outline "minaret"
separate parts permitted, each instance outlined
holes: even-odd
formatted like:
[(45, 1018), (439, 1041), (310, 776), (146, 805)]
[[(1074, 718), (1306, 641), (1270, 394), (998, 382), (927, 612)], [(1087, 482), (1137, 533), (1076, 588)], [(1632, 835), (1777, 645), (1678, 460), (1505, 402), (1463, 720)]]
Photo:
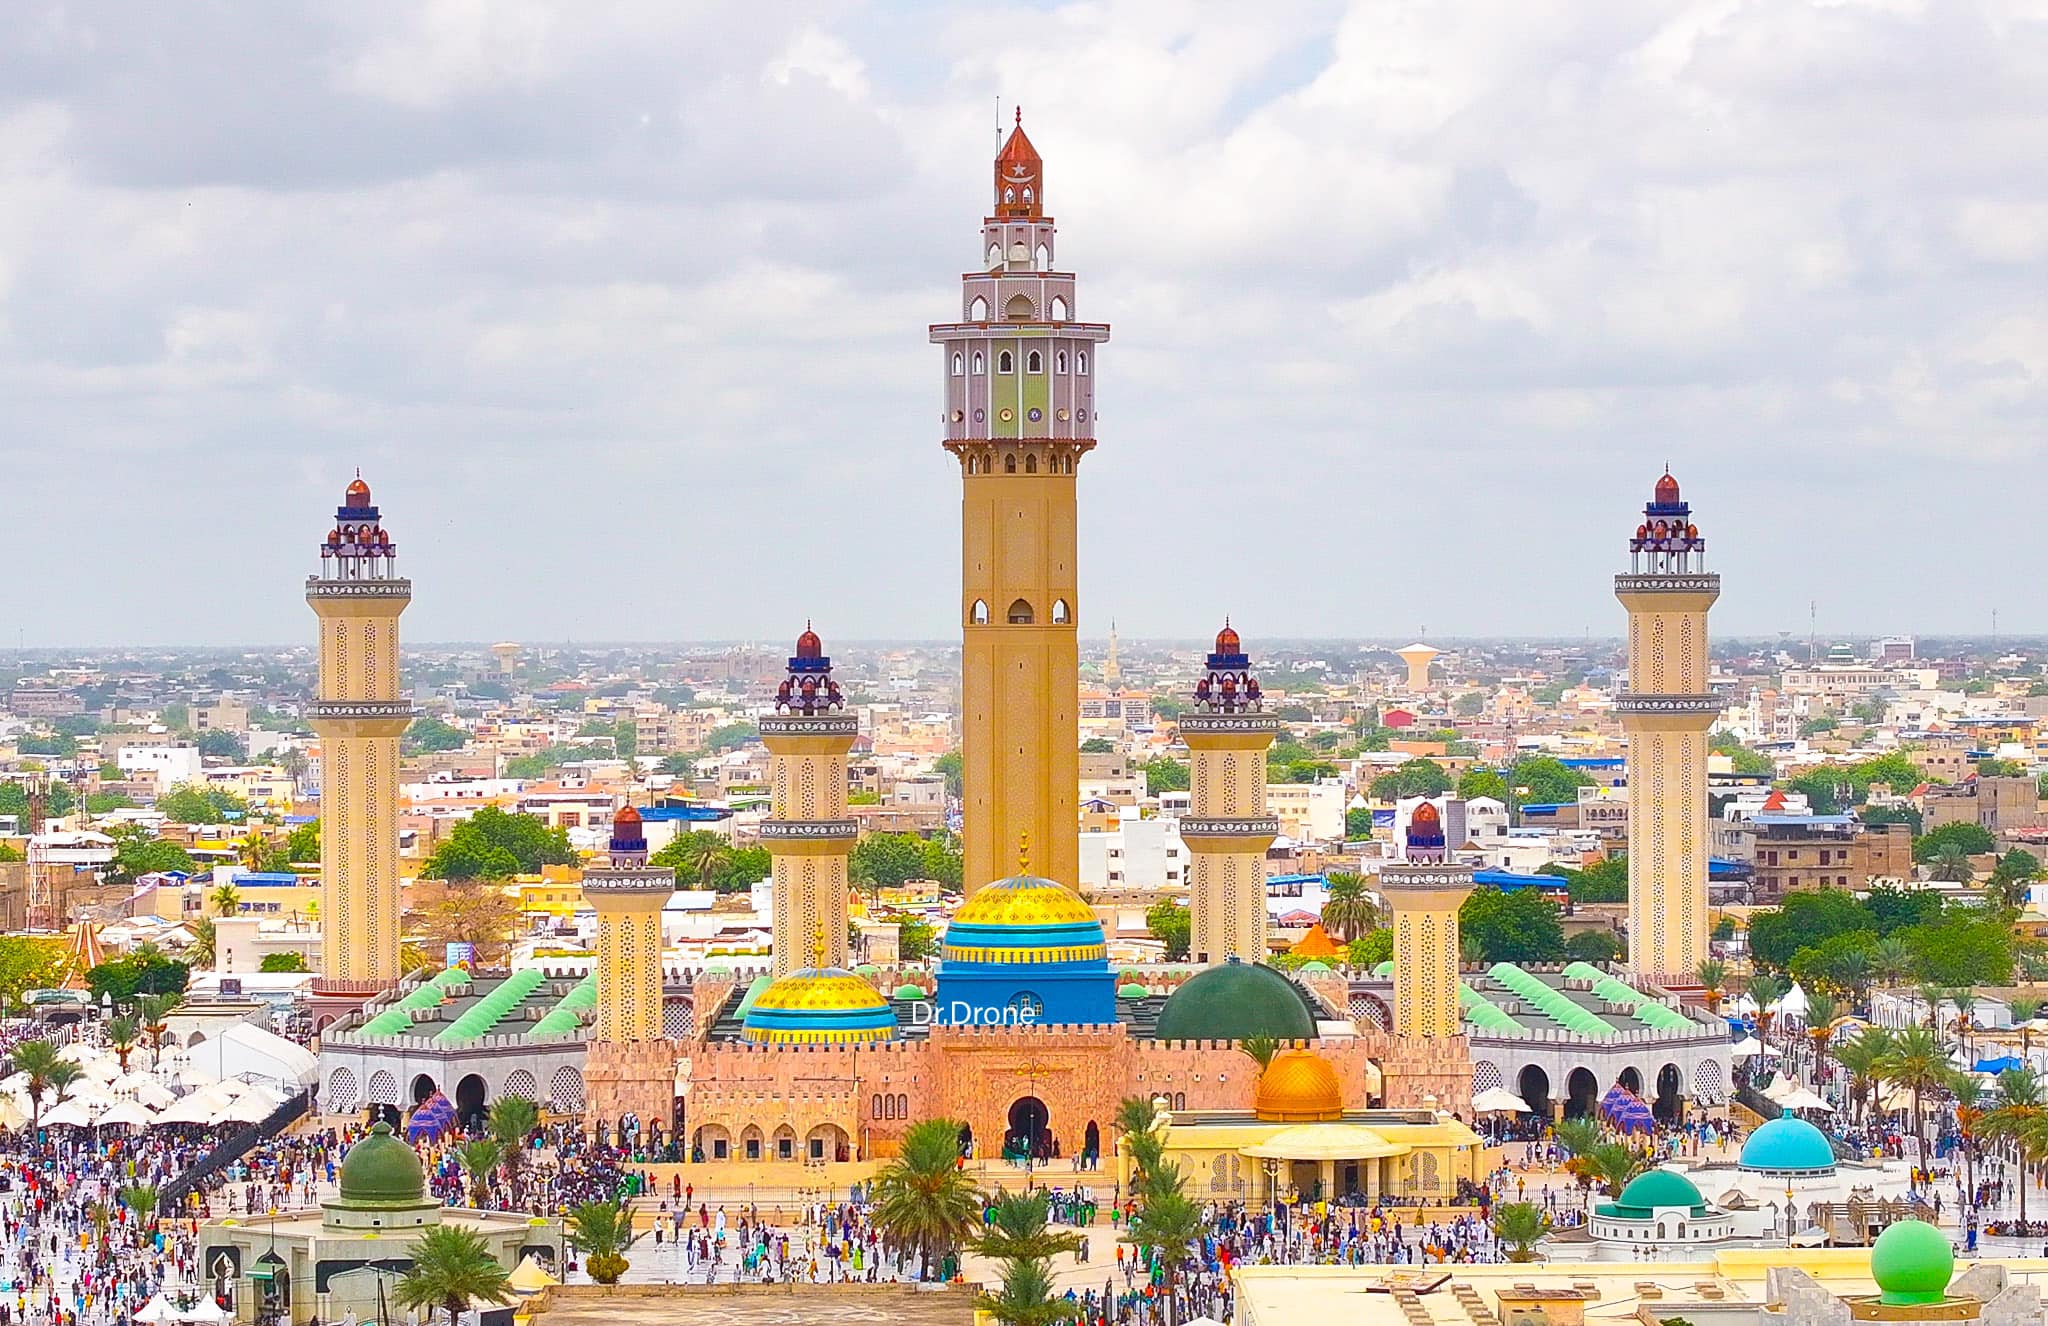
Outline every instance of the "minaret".
[(1628, 613), (1628, 691), (1615, 702), (1627, 739), (1629, 806), (1629, 971), (1650, 983), (1695, 984), (1697, 964), (1709, 956), (1707, 920), (1708, 842), (1707, 732), (1723, 706), (1709, 686), (1707, 614), (1720, 592), (1720, 576), (1704, 570), (1704, 541), (1668, 470), (1659, 480), (1630, 546), (1632, 570), (1615, 578), (1616, 593)]
[[(857, 736), (857, 717), (846, 713), (819, 636), (806, 625), (777, 694), (777, 713), (758, 725), (771, 756), (772, 816), (761, 825), (761, 837), (773, 861), (773, 974), (777, 979), (808, 966), (831, 968), (848, 967), (848, 859), (857, 838), (857, 823), (846, 815), (847, 755)], [(822, 943), (822, 956), (811, 952)]]
[(1383, 866), (1378, 885), (1394, 916), (1394, 1033), (1405, 1038), (1446, 1038), (1461, 1035), (1461, 1010), (1458, 996), (1460, 955), (1459, 912), (1473, 888), (1474, 869), (1451, 861), (1440, 813), (1434, 804), (1425, 801), (1416, 806), (1408, 826), (1404, 863)]
[(1102, 671), (1102, 678), (1106, 689), (1114, 693), (1121, 693), (1121, 671), (1119, 655), (1119, 643), (1115, 619), (1111, 620), (1106, 656)]
[(1077, 322), (1074, 275), (1053, 270), (1055, 226), (1045, 209), (1043, 162), (1020, 127), (1022, 115), (994, 163), (994, 214), (984, 219), (980, 269), (963, 276), (961, 321), (931, 326), (930, 339), (945, 350), (945, 445), (959, 460), (963, 481), (963, 754), (965, 878), (970, 889), (999, 877), (1015, 844), (1026, 836), (1036, 845), (1045, 875), (1072, 887), (1078, 879), (1078, 621), (1075, 472), (1080, 458), (1094, 447), (1094, 348), (1110, 336), (1107, 324)]
[(319, 688), (306, 713), (321, 742), (322, 872), (320, 890), (322, 948), (320, 991), (338, 995), (371, 994), (398, 982), (400, 941), (398, 796), (399, 742), (414, 713), (400, 686), (398, 618), (410, 601), (411, 583), (395, 573), (395, 545), (382, 526), (368, 486), (359, 475), (347, 488), (327, 541), (320, 547), (320, 572), (306, 581), (306, 597), (319, 619)]
[(662, 909), (675, 891), (675, 870), (648, 865), (648, 849), (639, 812), (629, 803), (613, 817), (607, 865), (585, 870), (581, 890), (597, 914), (597, 1017), (594, 1039), (611, 1044), (657, 1041), (662, 1038), (663, 970)]
[(1226, 622), (1207, 661), (1208, 673), (1194, 688), (1195, 711), (1183, 714), (1177, 727), (1192, 756), (1190, 814), (1180, 820), (1179, 833), (1191, 854), (1191, 960), (1200, 963), (1220, 963), (1233, 958), (1256, 963), (1268, 958), (1265, 853), (1279, 832), (1278, 819), (1266, 813), (1266, 756), (1281, 725), (1277, 715), (1264, 711), (1261, 691), (1236, 632)]

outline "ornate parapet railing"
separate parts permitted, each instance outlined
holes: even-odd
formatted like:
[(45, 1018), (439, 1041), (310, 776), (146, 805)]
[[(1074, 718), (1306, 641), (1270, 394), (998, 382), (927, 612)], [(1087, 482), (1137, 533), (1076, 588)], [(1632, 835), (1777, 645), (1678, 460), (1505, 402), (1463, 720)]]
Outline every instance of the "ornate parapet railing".
[(1283, 725), (1277, 714), (1263, 711), (1245, 711), (1241, 712), (1195, 712), (1185, 713), (1175, 721), (1180, 733), (1193, 735), (1279, 732)]
[(412, 719), (418, 712), (409, 700), (314, 700), (305, 705), (303, 713), (309, 721), (359, 719)]
[(1275, 837), (1281, 831), (1278, 817), (1269, 815), (1244, 817), (1182, 816), (1178, 822), (1180, 835), (1184, 840), (1208, 838)]
[(1615, 590), (1616, 594), (1649, 593), (1697, 594), (1703, 593), (1719, 594), (1722, 581), (1718, 573), (1704, 572), (1681, 573), (1626, 573), (1615, 576)]
[(345, 579), (308, 576), (306, 583), (306, 596), (309, 600), (325, 598), (411, 598), (411, 583), (409, 579), (368, 578), (364, 579)]
[(833, 714), (805, 715), (792, 714), (760, 718), (757, 726), (762, 736), (854, 736), (858, 734), (858, 718), (850, 714)]
[(1726, 701), (1715, 695), (1682, 695), (1638, 693), (1628, 693), (1616, 698), (1613, 708), (1620, 715), (1718, 715), (1726, 706)]
[(815, 820), (786, 820), (768, 819), (759, 824), (759, 838), (763, 843), (817, 841), (852, 841), (858, 837), (859, 825), (855, 819)]

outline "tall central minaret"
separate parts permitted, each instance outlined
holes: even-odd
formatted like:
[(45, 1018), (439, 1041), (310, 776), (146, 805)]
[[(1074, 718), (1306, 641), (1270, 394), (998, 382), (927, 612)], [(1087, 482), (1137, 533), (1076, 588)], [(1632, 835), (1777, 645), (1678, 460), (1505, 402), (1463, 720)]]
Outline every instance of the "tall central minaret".
[(1720, 577), (1704, 569), (1704, 542), (1676, 481), (1667, 471), (1659, 480), (1630, 546), (1632, 570), (1616, 577), (1615, 592), (1628, 613), (1628, 690), (1616, 703), (1626, 736), (1629, 803), (1629, 971), (1652, 983), (1693, 984), (1697, 965), (1708, 956), (1708, 731), (1723, 706), (1709, 686), (1707, 616), (1720, 591)]
[(1191, 856), (1191, 959), (1197, 963), (1262, 962), (1268, 957), (1268, 916), (1264, 856), (1279, 832), (1279, 822), (1266, 809), (1266, 756), (1282, 724), (1276, 715), (1264, 710), (1261, 690), (1237, 633), (1226, 621), (1194, 692), (1195, 709), (1179, 718), (1178, 729), (1192, 756), (1190, 813), (1181, 819), (1178, 830)]
[(410, 601), (411, 581), (396, 576), (395, 545), (383, 527), (368, 485), (359, 477), (348, 485), (332, 531), (320, 549), (321, 570), (306, 581), (306, 597), (319, 619), (319, 691), (306, 713), (321, 742), (322, 872), (320, 890), (322, 945), (321, 988), (336, 993), (366, 993), (395, 984), (400, 975), (399, 837), (397, 815), (400, 738), (414, 715), (400, 688), (398, 618)]
[(1094, 348), (1109, 337), (1108, 325), (1077, 321), (1074, 276), (1053, 269), (1055, 225), (1046, 213), (1043, 162), (1022, 130), (1021, 114), (994, 163), (994, 214), (984, 219), (980, 270), (963, 275), (962, 320), (929, 328), (945, 355), (944, 444), (959, 460), (963, 481), (963, 754), (965, 878), (970, 888), (998, 878), (1018, 841), (1030, 840), (1045, 875), (1073, 887), (1078, 879), (1078, 621), (1075, 472), (1080, 458), (1094, 447)]

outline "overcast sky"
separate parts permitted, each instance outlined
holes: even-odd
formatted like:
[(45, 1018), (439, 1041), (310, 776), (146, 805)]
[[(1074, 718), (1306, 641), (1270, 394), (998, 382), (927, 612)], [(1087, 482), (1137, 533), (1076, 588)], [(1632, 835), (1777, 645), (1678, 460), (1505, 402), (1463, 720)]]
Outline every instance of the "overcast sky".
[(975, 264), (999, 97), (1024, 107), (1084, 316), (1114, 325), (1099, 362), (1100, 449), (1082, 465), (1083, 633), (1199, 637), (1230, 611), (1249, 637), (1619, 633), (1609, 577), (1663, 464), (1681, 477), (1725, 582), (1717, 630), (1805, 629), (1811, 599), (1827, 632), (2047, 628), (2038, 515), (2048, 459), (2048, 0), (1127, 0), (1080, 4), (456, 0), (10, 2), (0, 36), (1, 643), (290, 642), (313, 634), (300, 587), (345, 481), (362, 466), (415, 581), (412, 640), (792, 637), (808, 615), (830, 638), (943, 637), (956, 629), (959, 472), (937, 441), (941, 361), (924, 328), (957, 312), (959, 273)]

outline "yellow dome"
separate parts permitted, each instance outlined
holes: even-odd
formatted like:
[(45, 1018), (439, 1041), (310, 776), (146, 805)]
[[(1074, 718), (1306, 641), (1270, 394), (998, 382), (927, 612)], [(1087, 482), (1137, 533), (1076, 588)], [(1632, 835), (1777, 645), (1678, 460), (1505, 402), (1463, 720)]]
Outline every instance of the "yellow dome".
[(1260, 1076), (1255, 1097), (1255, 1112), (1261, 1120), (1280, 1122), (1309, 1122), (1335, 1120), (1343, 1116), (1342, 1090), (1335, 1070), (1322, 1056), (1305, 1049), (1286, 1049), (1276, 1054)]
[(854, 973), (835, 968), (800, 970), (774, 982), (754, 1002), (752, 1009), (767, 1011), (836, 1011), (887, 1007), (887, 1001), (871, 983)]
[(976, 891), (952, 917), (955, 923), (1010, 927), (1097, 923), (1097, 918), (1085, 902), (1065, 886), (1046, 878), (1021, 875), (996, 881)]
[(748, 1007), (742, 1020), (742, 1038), (748, 1042), (801, 1044), (854, 1043), (894, 1040), (901, 1032), (892, 1006), (866, 978), (839, 968), (811, 968), (794, 972), (770, 984)]

